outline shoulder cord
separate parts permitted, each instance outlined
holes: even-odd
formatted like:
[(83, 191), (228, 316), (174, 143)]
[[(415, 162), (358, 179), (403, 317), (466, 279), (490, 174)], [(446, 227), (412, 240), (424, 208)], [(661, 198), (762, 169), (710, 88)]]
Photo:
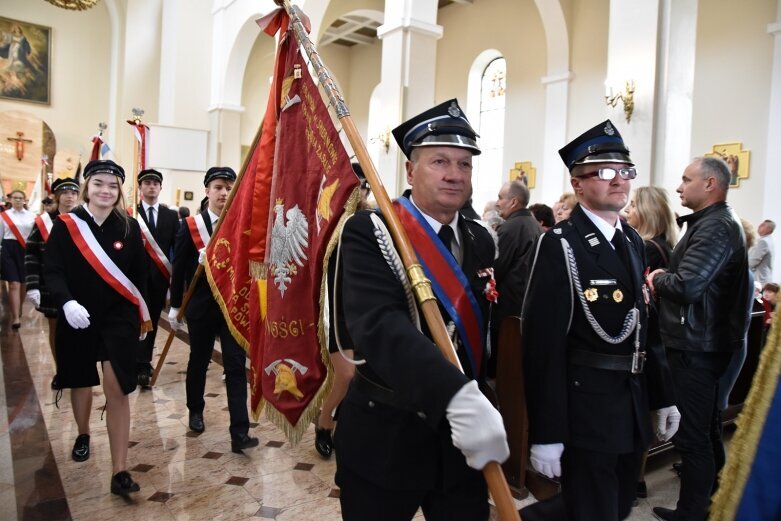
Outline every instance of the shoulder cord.
[(347, 362), (356, 366), (365, 364), (367, 360), (357, 360), (347, 355), (343, 349), (339, 333), (337, 313), (338, 313), (338, 291), (335, 289), (338, 288), (339, 268), (341, 245), (341, 234), (336, 247), (336, 267), (334, 275), (334, 286), (333, 291), (327, 291), (326, 295), (332, 294), (333, 304), (333, 316), (334, 318), (330, 327), (333, 328), (335, 340), (340, 354)]
[[(528, 282), (525, 290), (520, 320), (521, 322), (521, 329), (523, 329), (523, 323), (525, 315), (525, 312), (528, 300), (528, 296), (532, 283), (534, 271), (536, 266), (542, 242), (544, 235), (541, 235), (538, 239), (531, 269)], [(574, 314), (574, 297), (571, 292), (570, 299), (571, 297), (570, 315), (567, 328), (567, 332), (569, 332)], [(571, 274), (568, 268), (568, 273), (570, 280), (570, 287), (573, 288)], [(565, 263), (569, 269), (569, 261), (565, 252)]]
[(587, 320), (596, 334), (603, 340), (611, 344), (619, 344), (625, 341), (631, 335), (633, 328), (635, 332), (635, 349), (639, 351), (639, 343), (640, 323), (638, 319), (639, 312), (635, 306), (627, 313), (620, 334), (614, 337), (607, 334), (600, 325), (592, 314), (584, 296), (573, 251), (565, 238), (561, 238), (561, 242), (565, 253), (570, 274), (570, 279), (577, 293)]

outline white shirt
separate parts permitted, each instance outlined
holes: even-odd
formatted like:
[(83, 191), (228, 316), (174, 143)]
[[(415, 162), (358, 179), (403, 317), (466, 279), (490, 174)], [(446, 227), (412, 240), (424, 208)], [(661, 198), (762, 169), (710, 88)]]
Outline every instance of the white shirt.
[(156, 222), (157, 224), (157, 219), (159, 215), (159, 203), (155, 203), (154, 205), (150, 205), (144, 201), (142, 200), (141, 202), (144, 213), (147, 218), (148, 218), (149, 214), (149, 209), (150, 207), (154, 209), (155, 224)]
[(463, 259), (461, 244), (461, 238), (458, 226), (457, 225), (459, 217), (458, 210), (455, 214), (451, 222), (446, 225), (443, 224), (428, 215), (416, 205), (411, 194), (410, 200), (415, 208), (417, 208), (423, 216), (426, 221), (432, 228), (437, 235), (442, 227), (443, 226), (450, 226), (454, 233), (456, 244), (451, 246), (451, 250), (454, 256), (460, 265)]
[[(31, 211), (24, 209), (20, 211), (14, 209), (10, 209), (5, 212), (16, 226), (21, 234), (26, 240), (33, 228), (35, 219), (35, 214)], [(17, 240), (10, 227), (6, 225), (4, 220), (0, 218), (0, 225), (2, 228), (2, 239)]]
[(612, 240), (616, 230), (623, 231), (620, 218), (616, 217), (616, 222), (614, 226), (610, 224), (602, 218), (592, 212), (582, 205), (580, 205), (584, 212), (607, 240), (615, 250)]
[(219, 217), (219, 216), (220, 215), (216, 214), (209, 209), (207, 209), (207, 211), (209, 215), (211, 220), (212, 228), (213, 230), (213, 228)]

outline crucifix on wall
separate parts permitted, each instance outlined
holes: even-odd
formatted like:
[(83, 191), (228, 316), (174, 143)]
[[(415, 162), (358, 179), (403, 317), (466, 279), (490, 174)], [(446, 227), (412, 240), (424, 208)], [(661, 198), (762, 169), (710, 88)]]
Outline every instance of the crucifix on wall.
[(18, 161), (22, 161), (24, 157), (25, 149), (25, 143), (32, 143), (32, 140), (23, 138), (24, 133), (20, 131), (16, 131), (16, 138), (8, 137), (7, 140), (10, 141), (15, 142), (15, 147), (16, 157)]

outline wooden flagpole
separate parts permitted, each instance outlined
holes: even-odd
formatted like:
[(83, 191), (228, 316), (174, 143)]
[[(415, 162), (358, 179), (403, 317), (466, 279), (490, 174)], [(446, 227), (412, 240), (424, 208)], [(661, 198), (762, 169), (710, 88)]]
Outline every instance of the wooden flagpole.
[[(307, 54), (318, 78), (330, 100), (370, 185), (375, 198), (387, 222), (388, 227), (401, 258), (434, 341), (446, 359), (464, 372), (448, 334), (429, 281), (425, 276), (387, 193), (340, 92), (306, 32), (299, 14), (300, 9), (296, 6), (292, 6), (289, 0), (274, 0), (278, 5), (283, 6), (290, 18), (291, 26), (297, 40)], [(512, 498), (510, 491), (499, 463), (490, 461), (483, 470), (483, 473), (501, 520), (521, 520)]]

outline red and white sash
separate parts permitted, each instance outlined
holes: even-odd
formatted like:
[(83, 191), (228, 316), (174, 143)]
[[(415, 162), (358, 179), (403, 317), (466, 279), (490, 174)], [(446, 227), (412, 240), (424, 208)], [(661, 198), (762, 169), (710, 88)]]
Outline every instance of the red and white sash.
[(72, 214), (60, 214), (59, 218), (64, 222), (71, 236), (79, 251), (100, 277), (121, 295), (137, 307), (141, 325), (141, 331), (151, 331), (152, 327), (150, 316), (147, 306), (139, 290), (112, 260), (98, 242), (87, 222)]
[(22, 248), (26, 248), (26, 243), (25, 239), (22, 235), (17, 226), (13, 221), (10, 216), (8, 211), (0, 213), (0, 215)]
[(210, 239), (210, 235), (207, 228), (202, 214), (198, 213), (195, 217), (189, 216), (185, 219), (192, 239), (197, 250), (202, 250), (208, 246)]
[(48, 212), (44, 212), (44, 213), (35, 217), (35, 223), (42, 237), (44, 243), (48, 240), (53, 224), (51, 217)]
[(160, 270), (165, 278), (170, 280), (172, 271), (171, 263), (153, 236), (146, 223), (141, 216), (140, 217), (140, 211), (136, 218), (139, 224), (143, 236), (145, 249), (153, 262)]

